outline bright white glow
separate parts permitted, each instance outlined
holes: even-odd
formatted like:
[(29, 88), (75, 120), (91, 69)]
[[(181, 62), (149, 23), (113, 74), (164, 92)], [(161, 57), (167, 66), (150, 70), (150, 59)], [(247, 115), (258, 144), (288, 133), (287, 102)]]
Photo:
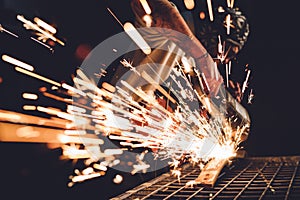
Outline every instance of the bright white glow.
[(114, 93), (116, 90), (116, 88), (110, 84), (106, 82), (105, 81), (102, 85), (103, 88), (112, 93)]
[(34, 70), (34, 67), (21, 61), (14, 58), (10, 56), (6, 55), (2, 55), (2, 60), (11, 64), (18, 66), (27, 70), (32, 71)]
[(150, 15), (144, 15), (143, 18), (144, 22), (145, 20), (146, 26), (147, 27), (151, 27), (152, 21), (152, 19)]
[(194, 8), (195, 4), (194, 0), (184, 0), (184, 3), (186, 7), (188, 10), (192, 10)]
[(210, 88), (206, 79), (206, 77), (204, 73), (202, 71), (201, 75), (202, 79), (203, 80), (206, 87), (207, 87), (208, 91), (210, 91)]
[(204, 97), (205, 106), (209, 113), (211, 113), (212, 112), (210, 100), (208, 97)]
[(23, 93), (22, 96), (24, 99), (37, 100), (38, 99), (38, 95), (31, 93)]
[(146, 13), (146, 14), (150, 15), (151, 13), (151, 9), (148, 3), (147, 4), (147, 0), (140, 0), (140, 2), (142, 6)]
[(126, 22), (124, 25), (124, 30), (129, 36), (146, 55), (150, 54), (151, 53), (151, 49), (150, 47), (140, 34), (136, 29), (130, 22)]
[(233, 8), (234, 4), (234, 0), (231, 0), (231, 2), (230, 7)]
[(218, 12), (221, 13), (225, 12), (224, 8), (221, 6), (218, 7)]
[(218, 46), (218, 53), (221, 54), (223, 53), (223, 45), (222, 44), (220, 35), (218, 35), (218, 41), (219, 39)]
[(86, 96), (86, 94), (82, 91), (75, 88), (65, 83), (63, 83), (62, 86), (64, 88), (75, 93), (79, 94), (83, 96)]
[(29, 71), (23, 69), (18, 67), (15, 67), (16, 72), (17, 71), (33, 77), (49, 83), (57, 86), (59, 87), (62, 85), (59, 83), (54, 81), (42, 76)]
[(228, 69), (229, 71), (228, 66), (227, 62), (225, 66), (226, 70), (225, 68), (226, 74), (226, 87), (229, 87), (229, 72)]
[(36, 110), (36, 106), (30, 105), (24, 105), (23, 108), (25, 110)]
[(114, 183), (119, 184), (123, 181), (123, 177), (120, 175), (116, 175), (114, 179), (113, 180)]
[(216, 62), (214, 62), (214, 68), (215, 72), (214, 70), (215, 75), (215, 79), (218, 80), (219, 78), (218, 66)]
[[(151, 166), (142, 159), (146, 158), (144, 153), (139, 154), (132, 163), (119, 161), (120, 156), (127, 147), (136, 148), (143, 147), (152, 148), (154, 156), (164, 158), (172, 158), (174, 167), (178, 167), (180, 157), (184, 154), (188, 155), (189, 162), (199, 166), (209, 160), (222, 158), (227, 159), (235, 155), (240, 138), (246, 127), (240, 127), (234, 134), (229, 123), (220, 115), (208, 119), (199, 112), (198, 106), (193, 108), (186, 104), (182, 98), (172, 99), (169, 92), (160, 86), (144, 70), (140, 75), (163, 94), (167, 98), (178, 106), (176, 111), (172, 112), (158, 102), (155, 96), (131, 85), (125, 79), (119, 82), (126, 88), (122, 89), (118, 86), (114, 87), (108, 83), (104, 83), (101, 89), (91, 80), (86, 77), (81, 70), (78, 70), (78, 77), (74, 78), (75, 86), (63, 85), (66, 89), (86, 94), (85, 100), (92, 103), (88, 105), (84, 102), (81, 104), (67, 105), (67, 112), (55, 108), (38, 106), (36, 110), (50, 114), (53, 121), (75, 129), (69, 130), (58, 130), (53, 141), (59, 143), (63, 150), (63, 158), (76, 159), (85, 159), (84, 163), (89, 167), (82, 171), (76, 170), (74, 176), (70, 177), (73, 183), (104, 175), (107, 168), (120, 164), (127, 164), (133, 167), (132, 175), (140, 171), (145, 172)], [(100, 145), (105, 142), (98, 138), (98, 134), (106, 135), (111, 139), (119, 141), (125, 148), (103, 149)], [(175, 81), (171, 84), (177, 84), (179, 90), (189, 90), (182, 86), (191, 84), (180, 67), (180, 72), (171, 77)], [(204, 74), (191, 68), (193, 66), (185, 56), (182, 60), (184, 70), (190, 71), (194, 70), (201, 83), (205, 84), (209, 90)], [(210, 114), (217, 110), (209, 96), (198, 94), (198, 98)], [(19, 136), (26, 137), (32, 137), (39, 134), (31, 129), (19, 129)], [(0, 118), (19, 119), (24, 115), (9, 115), (0, 112)], [(132, 96), (133, 93), (145, 101), (145, 106), (140, 105)], [(44, 80), (51, 81), (45, 77), (23, 70), (27, 74)], [(118, 184), (123, 180), (121, 176), (116, 175), (114, 182)], [(180, 169), (174, 169), (173, 174), (180, 178)], [(220, 76), (216, 64), (214, 70), (216, 79)], [(229, 67), (226, 63), (227, 85), (228, 81)], [(250, 75), (250, 69), (245, 80), (246, 85)], [(89, 134), (84, 130), (94, 131), (95, 135)], [(104, 95), (109, 95), (113, 99), (106, 100)], [(72, 103), (70, 98), (63, 102)], [(195, 91), (191, 85), (190, 92)], [(35, 97), (27, 96), (27, 98), (35, 99)], [(78, 144), (84, 144), (84, 149)], [(97, 170), (102, 170), (98, 174)], [(91, 164), (96, 162), (100, 164)]]
[(17, 19), (20, 21), (24, 23), (24, 27), (27, 29), (29, 29), (37, 31), (42, 34), (45, 38), (48, 38), (54, 41), (59, 43), (59, 44), (63, 46), (66, 44), (60, 40), (53, 36), (53, 34), (40, 28), (37, 24), (35, 24), (28, 20), (24, 18), (25, 17), (21, 15), (17, 15)]
[(34, 20), (39, 26), (52, 33), (53, 34), (57, 33), (56, 32), (56, 29), (52, 26), (42, 20), (37, 17), (35, 17)]
[(227, 6), (230, 7), (231, 5), (231, 0), (227, 0)]
[(242, 92), (243, 94), (247, 86), (251, 71), (252, 70), (248, 70), (246, 78), (244, 82), (243, 81)]
[(123, 153), (124, 152), (120, 149), (106, 149), (104, 152), (104, 154), (109, 155), (119, 155)]
[(82, 171), (83, 176), (84, 175), (92, 174), (94, 171), (92, 167), (89, 167), (87, 168)]
[(192, 68), (188, 60), (184, 55), (181, 59), (182, 63), (184, 67), (184, 71), (187, 73), (190, 73), (192, 69)]
[(101, 173), (92, 173), (94, 174), (84, 175), (76, 176), (72, 178), (72, 182), (82, 182), (86, 180), (101, 176)]
[(207, 0), (207, 4), (209, 13), (210, 21), (213, 21), (214, 20), (213, 13), (212, 4), (211, 0)]
[(230, 33), (231, 17), (229, 13), (226, 17), (225, 21), (226, 21), (227, 35), (231, 34)]
[(86, 113), (86, 109), (72, 105), (68, 105), (67, 108), (67, 110), (75, 112), (84, 113)]
[(38, 106), (37, 109), (38, 111), (43, 112), (54, 115), (58, 115), (58, 114), (60, 111), (56, 109), (51, 108), (47, 108), (40, 106)]
[(85, 135), (86, 133), (86, 131), (84, 130), (66, 130), (65, 129), (64, 134), (69, 135)]
[(32, 126), (24, 126), (26, 127), (21, 127), (16, 130), (16, 135), (21, 138), (27, 138), (27, 139), (31, 138), (35, 138), (40, 136), (40, 132), (35, 130), (34, 129)]
[(0, 118), (4, 119), (13, 120), (20, 120), (21, 118), (22, 117), (16, 114), (5, 113), (1, 113), (0, 111)]
[(95, 164), (97, 163), (93, 164), (93, 167), (96, 169), (103, 171), (107, 171), (107, 167), (101, 163), (99, 164)]

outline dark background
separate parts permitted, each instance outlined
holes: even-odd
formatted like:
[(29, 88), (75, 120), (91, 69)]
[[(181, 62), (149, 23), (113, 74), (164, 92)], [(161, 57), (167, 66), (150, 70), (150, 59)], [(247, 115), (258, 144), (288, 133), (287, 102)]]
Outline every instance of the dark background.
[[(279, 1), (237, 0), (236, 4), (246, 16), (250, 25), (250, 35), (246, 44), (238, 56), (238, 62), (233, 66), (242, 70), (247, 63), (253, 71), (250, 86), (254, 90), (255, 97), (251, 105), (243, 104), (248, 110), (252, 120), (250, 136), (245, 144), (245, 148), (250, 156), (265, 156), (296, 155), (300, 154), (298, 130), (299, 118), (298, 93), (299, 67), (299, 47), (300, 43), (298, 25), (298, 18), (299, 8), (296, 2), (291, 0)], [(71, 82), (71, 75), (80, 64), (82, 60), (78, 56), (78, 50), (83, 53), (94, 47), (107, 38), (123, 30), (107, 11), (105, 7), (109, 6), (123, 22), (132, 20), (132, 14), (128, 1), (116, 1), (89, 0), (77, 2), (72, 1), (2, 0), (0, 4), (0, 23), (6, 28), (20, 35), (21, 39), (16, 39), (4, 33), (0, 33), (0, 52), (10, 54), (35, 66), (37, 72), (59, 81)], [(72, 188), (67, 188), (68, 177), (77, 164), (67, 161), (60, 161), (61, 150), (50, 150), (43, 144), (18, 144), (0, 143), (1, 167), (0, 190), (3, 196), (7, 194), (13, 199), (18, 197), (43, 199), (48, 198), (85, 198), (106, 199), (121, 193), (130, 188), (162, 172), (131, 176), (124, 174), (124, 182), (119, 185), (112, 184), (113, 175), (119, 173), (111, 169), (105, 177), (92, 180), (76, 185)], [(37, 91), (44, 83), (14, 72), (12, 66), (0, 62), (0, 69), (1, 82), (0, 87), (1, 96), (0, 101), (0, 109), (12, 110), (22, 112), (22, 106), (27, 102), (21, 98), (21, 92), (26, 91)], [(16, 19), (16, 14), (23, 14), (26, 18), (31, 19), (36, 16), (54, 24), (58, 29), (57, 37), (65, 40), (67, 45), (63, 48), (56, 44), (54, 55), (50, 53), (47, 49), (28, 39), (28, 31), (24, 31), (20, 23)], [(47, 105), (57, 103), (41, 99), (39, 105)], [(198, 1), (204, 10), (205, 1)], [(181, 1), (173, 1), (180, 7)], [(222, 0), (215, 0), (215, 5)]]

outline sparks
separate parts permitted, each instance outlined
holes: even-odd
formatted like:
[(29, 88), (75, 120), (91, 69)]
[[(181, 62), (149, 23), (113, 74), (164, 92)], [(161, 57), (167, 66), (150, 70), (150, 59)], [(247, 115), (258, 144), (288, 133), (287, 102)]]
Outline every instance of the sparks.
[(2, 55), (2, 60), (9, 63), (27, 70), (32, 71), (34, 70), (34, 67), (17, 59), (12, 57), (8, 55)]
[(132, 23), (128, 22), (127, 21), (124, 25), (124, 30), (128, 35), (136, 44), (143, 52), (147, 55), (151, 53), (151, 49), (150, 47), (137, 30)]
[(212, 3), (211, 0), (207, 0), (207, 4), (209, 13), (210, 21), (214, 21), (213, 11), (212, 7)]
[(151, 13), (151, 9), (148, 3), (147, 4), (147, 0), (140, 0), (140, 2), (146, 14), (150, 15)]
[(253, 90), (254, 89), (251, 89), (249, 94), (248, 97), (248, 104), (252, 104), (252, 101), (254, 97)]
[(16, 38), (19, 38), (19, 36), (14, 33), (13, 33), (10, 31), (9, 31), (6, 29), (0, 24), (0, 32), (4, 32)]
[(37, 31), (39, 36), (41, 36), (37, 39), (45, 41), (48, 39), (54, 40), (53, 41), (58, 43), (63, 46), (66, 44), (59, 39), (54, 36), (52, 32), (48, 31), (48, 29), (46, 30), (42, 29), (45, 27), (45, 26), (51, 30), (51, 31), (55, 31), (54, 30), (50, 28), (50, 25), (46, 26), (46, 23), (42, 23), (42, 21), (38, 19), (37, 21), (44, 26), (43, 28), (42, 28), (37, 24), (33, 23), (25, 18), (25, 17), (21, 15), (17, 15), (17, 19), (22, 22), (23, 22), (25, 28), (28, 29)]
[(191, 10), (195, 7), (195, 3), (194, 0), (184, 0), (185, 7), (189, 10)]
[[(136, 87), (130, 84), (130, 80), (120, 79), (118, 84), (114, 85), (109, 82), (102, 82), (99, 87), (92, 78), (87, 76), (81, 68), (76, 71), (77, 76), (73, 78), (74, 85), (67, 83), (60, 83), (34, 72), (34, 68), (30, 65), (4, 54), (1, 59), (15, 66), (16, 71), (51, 84), (51, 92), (45, 88), (40, 89), (41, 95), (65, 103), (67, 108), (62, 109), (38, 105), (24, 105), (23, 110), (39, 112), (49, 115), (50, 119), (36, 117), (0, 110), (0, 120), (6, 122), (12, 122), (17, 124), (4, 124), (11, 130), (10, 134), (0, 134), (0, 140), (10, 142), (38, 142), (58, 145), (62, 150), (62, 159), (83, 159), (87, 168), (80, 170), (76, 168), (74, 176), (70, 176), (70, 187), (77, 183), (104, 175), (108, 168), (125, 164), (121, 158), (128, 149), (139, 148), (143, 147), (148, 149), (136, 155), (134, 160), (130, 163), (132, 176), (139, 172), (146, 173), (151, 166), (146, 158), (146, 154), (151, 153), (155, 158), (172, 160), (169, 164), (173, 167), (171, 174), (177, 177), (179, 182), (181, 174), (180, 164), (184, 159), (204, 170), (206, 163), (213, 163), (215, 167), (219, 163), (225, 163), (236, 155), (242, 137), (249, 124), (243, 124), (234, 131), (231, 123), (235, 123), (238, 119), (233, 117), (228, 120), (214, 103), (209, 94), (210, 88), (205, 73), (197, 69), (192, 58), (183, 56), (175, 60), (176, 66), (171, 70), (168, 80), (164, 80), (160, 75), (154, 77), (147, 71), (138, 71), (131, 59), (122, 59), (120, 63), (152, 87), (151, 91), (144, 90), (142, 86)], [(34, 18), (35, 24), (18, 14), (17, 19), (24, 23), (24, 27), (38, 32), (39, 39), (31, 38), (48, 48), (52, 48), (41, 42), (50, 39), (64, 46), (64, 43), (55, 37), (56, 29), (39, 18)], [(126, 33), (147, 56), (152, 52), (151, 48), (132, 23), (126, 21), (124, 25), (108, 7), (107, 9), (123, 28)], [(149, 28), (152, 23), (150, 4), (146, 0), (139, 0), (145, 12), (143, 19)], [(225, 54), (225, 46), (219, 35), (218, 52), (221, 63), (226, 59), (229, 48)], [(105, 138), (118, 142), (120, 146), (103, 149), (103, 144), (107, 145)], [(27, 100), (38, 100), (39, 96), (33, 93), (25, 92), (21, 96)], [(107, 64), (102, 64), (100, 72), (95, 74), (98, 79), (111, 74), (103, 68)], [(231, 71), (231, 61), (226, 66), (226, 86), (229, 87), (229, 75)], [(221, 80), (216, 61), (211, 70), (216, 74), (215, 81)], [(207, 0), (210, 21), (214, 20), (211, 0)], [(183, 1), (187, 9), (193, 9), (195, 5), (194, 0)], [(194, 72), (199, 82), (201, 92), (195, 89), (195, 84), (192, 80)], [(247, 87), (250, 71), (249, 69), (242, 88), (242, 94)], [(117, 174), (113, 179), (114, 183), (119, 184), (123, 181), (123, 177)], [(228, 35), (230, 30), (230, 15), (226, 19)], [(195, 180), (186, 184), (192, 186), (201, 182)], [(248, 100), (248, 104), (254, 96), (251, 89)], [(227, 1), (228, 5), (233, 6), (233, 0)], [(115, 53), (120, 53), (114, 48), (109, 48)], [(0, 31), (8, 32), (0, 25)], [(212, 115), (210, 119), (204, 112)], [(156, 72), (149, 64), (149, 69)], [(68, 97), (61, 97), (62, 93)], [(226, 99), (221, 100), (227, 103)], [(79, 99), (77, 103), (74, 99)]]
[(250, 76), (251, 70), (248, 70), (245, 81), (243, 83), (242, 87), (242, 91), (240, 92), (244, 93), (246, 88), (247, 88), (248, 82)]

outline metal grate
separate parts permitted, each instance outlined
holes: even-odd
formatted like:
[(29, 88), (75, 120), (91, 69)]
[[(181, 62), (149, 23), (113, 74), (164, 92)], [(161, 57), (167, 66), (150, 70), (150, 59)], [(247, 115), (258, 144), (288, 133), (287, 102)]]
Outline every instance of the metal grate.
[(213, 188), (209, 188), (201, 186), (186, 187), (186, 183), (193, 180), (198, 177), (200, 170), (189, 165), (184, 168), (179, 182), (177, 178), (167, 173), (160, 176), (120, 195), (111, 199), (133, 199), (137, 200), (148, 199), (228, 199), (300, 199), (300, 168), (299, 166), (300, 156), (291, 156), (289, 157), (261, 157), (236, 160), (233, 165), (223, 170)]

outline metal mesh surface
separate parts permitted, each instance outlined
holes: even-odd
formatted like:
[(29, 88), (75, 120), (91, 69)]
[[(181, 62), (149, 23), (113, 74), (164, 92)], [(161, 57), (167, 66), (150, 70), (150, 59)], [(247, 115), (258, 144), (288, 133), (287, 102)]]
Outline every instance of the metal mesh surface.
[(199, 168), (190, 166), (186, 166), (181, 175), (180, 181), (169, 173), (164, 174), (156, 178), (122, 194), (112, 199), (115, 199), (168, 199), (300, 199), (300, 168), (299, 166), (300, 156), (292, 156), (290, 157), (267, 157), (251, 158), (236, 160), (231, 166), (224, 168), (217, 181), (214, 188), (210, 188), (204, 187), (200, 185), (196, 185), (192, 187), (187, 187), (186, 183), (197, 178), (200, 172)]

